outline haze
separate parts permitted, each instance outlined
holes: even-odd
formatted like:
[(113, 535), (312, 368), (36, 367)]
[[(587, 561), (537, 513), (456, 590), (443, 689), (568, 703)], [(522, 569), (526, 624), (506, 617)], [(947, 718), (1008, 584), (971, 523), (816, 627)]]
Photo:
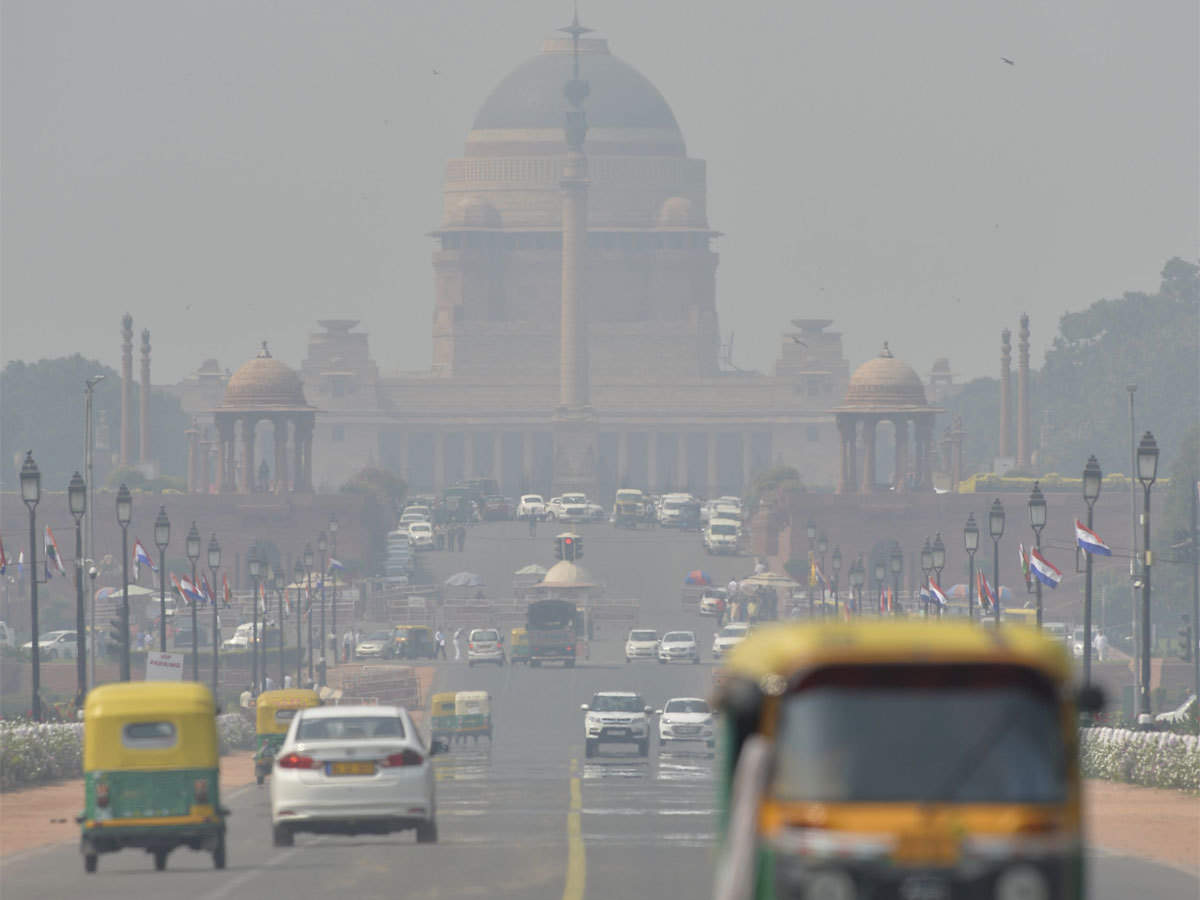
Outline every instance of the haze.
[[(741, 367), (769, 368), (789, 317), (829, 315), (844, 334), (852, 366), (887, 340), (921, 371), (946, 354), (961, 377), (993, 373), (995, 334), (1025, 310), (1033, 316), (1035, 362), (1053, 336), (1060, 314), (1125, 290), (1154, 289), (1165, 258), (1195, 258), (1197, 245), (1197, 7), (1182, 0), (1145, 6), (1116, 2), (874, 4), (734, 4), (614, 1), (586, 4), (580, 15), (662, 91), (682, 126), (690, 155), (708, 160), (709, 222), (721, 231), (718, 300), (723, 336), (736, 333), (734, 359)], [(80, 353), (117, 365), (119, 313), (154, 331), (157, 382), (175, 382), (209, 356), (236, 367), (265, 336), (282, 359), (297, 362), (316, 319), (334, 315), (361, 318), (383, 369), (427, 368), (432, 298), (429, 231), (438, 224), (443, 165), (458, 154), (476, 111), (493, 86), (571, 15), (566, 3), (103, 2), (7, 2), (3, 4), (2, 352), (5, 361)]]

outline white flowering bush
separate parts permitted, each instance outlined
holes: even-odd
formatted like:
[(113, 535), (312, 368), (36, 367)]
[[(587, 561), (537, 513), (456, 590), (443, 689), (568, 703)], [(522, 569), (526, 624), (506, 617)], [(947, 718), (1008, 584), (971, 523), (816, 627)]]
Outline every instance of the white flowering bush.
[[(59, 779), (81, 777), (83, 728), (81, 723), (40, 724), (28, 722), (0, 721), (0, 790), (12, 790)], [(255, 742), (255, 728), (240, 712), (217, 716), (217, 724), (220, 753), (225, 754), (237, 751), (253, 749)]]
[(1086, 777), (1098, 778), (1145, 786), (1195, 791), (1200, 790), (1200, 737), (1166, 732), (1145, 732), (1106, 727), (1080, 729), (1081, 772)]

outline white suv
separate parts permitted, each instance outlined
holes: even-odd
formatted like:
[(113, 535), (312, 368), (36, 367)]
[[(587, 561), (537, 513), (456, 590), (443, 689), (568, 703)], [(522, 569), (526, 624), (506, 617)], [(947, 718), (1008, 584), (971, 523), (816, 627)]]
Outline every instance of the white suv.
[(714, 723), (711, 709), (705, 700), (698, 698), (673, 698), (667, 702), (663, 709), (655, 712), (660, 716), (658, 726), (660, 746), (673, 742), (704, 742), (707, 748), (711, 749), (715, 746)]
[(727, 625), (714, 635), (712, 647), (712, 652), (715, 659), (720, 659), (742, 640), (747, 636), (749, 628), (748, 623), (736, 622)]
[(703, 546), (709, 555), (716, 553), (737, 553), (739, 549), (740, 526), (737, 521), (729, 518), (723, 518), (713, 517), (704, 531)]
[(542, 496), (537, 494), (521, 495), (517, 510), (517, 517), (524, 520), (532, 518), (537, 519), (544, 519), (546, 515), (546, 505)]
[(640, 695), (630, 692), (602, 692), (594, 694), (590, 704), (582, 704), (581, 708), (585, 713), (584, 727), (585, 735), (585, 754), (588, 759), (595, 756), (601, 744), (612, 743), (631, 743), (636, 745), (640, 756), (647, 756), (649, 749), (649, 717), (653, 709), (645, 705)]
[(694, 633), (690, 631), (672, 631), (665, 634), (659, 643), (657, 656), (660, 663), (665, 663), (673, 661), (690, 661), (694, 663), (699, 663), (699, 652)]
[(653, 659), (656, 655), (658, 644), (657, 632), (653, 629), (639, 629), (630, 630), (625, 646), (625, 657), (627, 663), (634, 659)]
[(505, 661), (504, 653), (499, 632), (495, 629), (474, 629), (469, 633), (467, 658), (470, 667), (483, 662), (494, 663), (502, 667)]

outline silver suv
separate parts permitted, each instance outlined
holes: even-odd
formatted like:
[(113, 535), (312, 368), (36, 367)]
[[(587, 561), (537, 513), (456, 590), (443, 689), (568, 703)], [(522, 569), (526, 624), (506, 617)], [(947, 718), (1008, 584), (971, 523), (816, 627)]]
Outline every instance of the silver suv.
[(590, 704), (582, 704), (581, 708), (585, 713), (584, 727), (586, 758), (595, 757), (601, 744), (620, 743), (636, 745), (639, 755), (646, 757), (649, 751), (649, 717), (653, 710), (650, 706), (646, 706), (640, 695), (630, 692), (599, 692), (594, 695)]

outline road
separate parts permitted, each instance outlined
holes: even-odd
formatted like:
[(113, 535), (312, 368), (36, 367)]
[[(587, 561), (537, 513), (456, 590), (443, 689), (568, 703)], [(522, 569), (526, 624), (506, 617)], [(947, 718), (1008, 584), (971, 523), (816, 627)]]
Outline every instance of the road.
[[(613, 749), (590, 761), (583, 757), (581, 704), (597, 689), (639, 690), (648, 704), (659, 706), (671, 696), (705, 695), (712, 676), (712, 664), (662, 666), (649, 662), (625, 665), (616, 639), (595, 642), (590, 660), (574, 669), (474, 668), (453, 661), (437, 665), (434, 690), (486, 689), (494, 695), (495, 742), (456, 746), (437, 761), (440, 843), (417, 847), (411, 833), (384, 837), (298, 836), (294, 848), (278, 849), (271, 845), (265, 788), (248, 787), (225, 799), (232, 808), (228, 870), (213, 871), (209, 856), (180, 850), (171, 855), (167, 874), (154, 873), (150, 856), (133, 850), (101, 857), (99, 873), (85, 877), (78, 848), (70, 844), (20, 856), (0, 868), (5, 899), (87, 896), (92, 900), (185, 900), (270, 896), (300, 900), (342, 896), (445, 898), (702, 898), (710, 894), (714, 819), (713, 761), (702, 753), (665, 753), (654, 747), (648, 759)], [(705, 651), (711, 640), (711, 625), (678, 613), (678, 583), (684, 571), (706, 562), (693, 535), (609, 534), (586, 545), (590, 565), (635, 588), (642, 570), (657, 588), (642, 593), (644, 622), (661, 628), (675, 624), (695, 628)], [(1132, 897), (1196, 898), (1200, 885), (1194, 877), (1141, 860), (1098, 854), (1091, 859), (1092, 897), (1109, 900)], [(438, 554), (437, 566), (503, 573), (548, 556), (552, 529), (541, 529), (542, 553), (512, 551), (527, 540), (523, 526), (506, 523), (475, 528), (463, 554)], [(712, 568), (739, 574), (748, 561), (725, 559)]]

